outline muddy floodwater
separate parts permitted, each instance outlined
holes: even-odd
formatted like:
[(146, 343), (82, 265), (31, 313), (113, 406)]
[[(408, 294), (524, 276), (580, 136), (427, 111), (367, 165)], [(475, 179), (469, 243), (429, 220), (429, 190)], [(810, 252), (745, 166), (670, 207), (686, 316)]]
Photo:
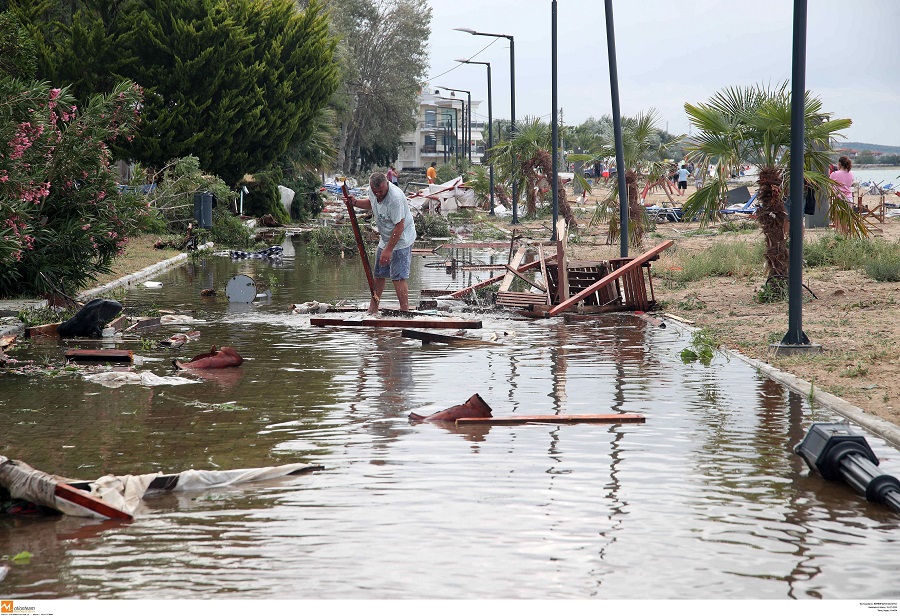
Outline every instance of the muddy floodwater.
[[(119, 345), (146, 359), (136, 369), (172, 377), (171, 361), (208, 351), (210, 345), (232, 345), (246, 360), (242, 366), (187, 385), (104, 387), (73, 371), (51, 376), (0, 375), (0, 453), (52, 473), (82, 479), (118, 474), (255, 467), (298, 462), (323, 465), (322, 472), (236, 487), (149, 498), (132, 524), (74, 519), (0, 518), (0, 557), (31, 551), (31, 563), (14, 565), (0, 587), (3, 598), (197, 599), (202, 598), (366, 599), (457, 598), (546, 599), (874, 599), (900, 596), (900, 517), (843, 486), (810, 474), (793, 449), (812, 422), (841, 419), (734, 358), (719, 354), (708, 367), (679, 360), (691, 336), (675, 327), (659, 328), (630, 315), (607, 315), (590, 321), (526, 320), (511, 313), (464, 314), (484, 324), (466, 335), (496, 341), (478, 346), (423, 345), (393, 330), (318, 328), (289, 307), (310, 300), (366, 300), (365, 280), (356, 258), (308, 257), (300, 238), (292, 238), (280, 265), (210, 256), (155, 277), (163, 287), (134, 289), (123, 303), (192, 312), (198, 323), (150, 330)], [(462, 402), (477, 391), (499, 416), (522, 415), (636, 413), (646, 416), (645, 424), (524, 425), (459, 428), (408, 422), (409, 412), (427, 414)], [(438, 266), (444, 256), (415, 256), (410, 287), (414, 305), (422, 288), (458, 288), (486, 272), (457, 272), (455, 278)], [(273, 295), (249, 305), (228, 304), (222, 292), (229, 278), (249, 274)], [(878, 437), (866, 434), (885, 471), (900, 475), (899, 452)], [(56, 341), (35, 342), (16, 356), (61, 361), (63, 347)], [(201, 331), (201, 339), (174, 351), (151, 344), (188, 328)], [(462, 260), (506, 262), (507, 252), (465, 252)], [(200, 298), (204, 288), (219, 288), (218, 298)]]

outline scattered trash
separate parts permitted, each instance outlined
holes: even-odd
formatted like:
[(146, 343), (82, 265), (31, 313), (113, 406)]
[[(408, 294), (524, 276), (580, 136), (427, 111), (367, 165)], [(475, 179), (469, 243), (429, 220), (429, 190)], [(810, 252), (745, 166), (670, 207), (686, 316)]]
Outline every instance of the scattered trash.
[(154, 281), (146, 281), (142, 283), (144, 287), (149, 288), (160, 288), (164, 285), (163, 284), (162, 282)]
[(483, 399), (476, 393), (471, 396), (464, 404), (457, 405), (428, 416), (423, 416), (412, 412), (409, 416), (410, 421), (425, 422), (453, 422), (461, 418), (481, 418), (492, 417), (491, 409)]
[(226, 470), (189, 470), (172, 474), (159, 473), (121, 476), (107, 475), (92, 481), (71, 481), (39, 471), (20, 461), (12, 460), (0, 455), (0, 486), (6, 489), (13, 499), (20, 499), (38, 506), (29, 509), (35, 513), (42, 513), (41, 508), (73, 516), (131, 520), (145, 497), (160, 493), (208, 489), (302, 474), (323, 470), (323, 466), (312, 466), (298, 463), (258, 468)]
[(165, 340), (159, 342), (159, 345), (171, 348), (178, 348), (190, 341), (200, 339), (200, 331), (191, 331), (186, 333), (178, 333)]
[(271, 246), (271, 247), (255, 252), (248, 252), (236, 250), (230, 250), (229, 255), (233, 260), (248, 259), (260, 259), (277, 261), (282, 259), (284, 250), (282, 246)]
[(56, 331), (59, 336), (64, 338), (81, 337), (101, 337), (104, 326), (115, 318), (122, 311), (122, 304), (114, 300), (97, 298), (87, 303), (71, 318), (58, 326)]
[(163, 385), (178, 385), (197, 384), (199, 381), (194, 380), (182, 377), (168, 376), (159, 376), (151, 372), (112, 371), (86, 375), (84, 379), (111, 388), (116, 388), (126, 385), (158, 386)]
[(487, 340), (491, 341), (495, 341), (501, 338), (506, 337), (511, 337), (515, 336), (515, 331), (509, 330), (511, 331), (492, 332), (487, 336)]
[(200, 295), (202, 297), (212, 297), (216, 296), (216, 292), (215, 289), (210, 288), (201, 290)]
[(173, 314), (167, 314), (160, 317), (160, 325), (185, 324), (193, 323), (197, 320), (192, 317), (187, 315)]
[(226, 285), (226, 296), (231, 303), (250, 303), (255, 299), (257, 292), (256, 282), (250, 277), (246, 275), (236, 275), (230, 279)]
[(302, 304), (291, 304), (291, 312), (295, 314), (321, 314), (327, 312), (330, 307), (330, 304), (320, 302), (313, 300), (314, 301), (309, 301)]
[(213, 346), (210, 352), (198, 355), (194, 357), (187, 363), (183, 363), (177, 360), (173, 360), (174, 366), (179, 369), (189, 369), (193, 368), (202, 369), (215, 369), (241, 366), (244, 360), (232, 347), (222, 347), (220, 350)]

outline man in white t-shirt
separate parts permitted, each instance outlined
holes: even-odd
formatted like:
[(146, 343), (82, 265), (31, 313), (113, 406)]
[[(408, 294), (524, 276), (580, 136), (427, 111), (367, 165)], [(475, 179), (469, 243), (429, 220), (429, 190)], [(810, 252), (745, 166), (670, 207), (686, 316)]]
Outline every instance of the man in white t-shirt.
[(404, 192), (397, 186), (388, 181), (384, 173), (375, 173), (371, 175), (367, 198), (357, 199), (351, 195), (343, 200), (351, 206), (373, 211), (380, 237), (373, 274), (375, 279), (375, 293), (370, 303), (369, 312), (373, 314), (377, 313), (380, 299), (384, 290), (386, 278), (391, 277), (402, 310), (409, 310), (408, 297), (408, 282), (412, 255), (411, 250), (416, 237), (414, 220)]

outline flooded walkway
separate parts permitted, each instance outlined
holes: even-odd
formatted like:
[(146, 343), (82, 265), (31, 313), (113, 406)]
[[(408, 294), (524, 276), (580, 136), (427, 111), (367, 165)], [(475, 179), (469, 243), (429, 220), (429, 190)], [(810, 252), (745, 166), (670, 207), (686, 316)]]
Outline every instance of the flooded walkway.
[[(189, 468), (237, 468), (297, 462), (324, 465), (322, 472), (260, 484), (149, 499), (134, 523), (0, 518), (0, 556), (32, 551), (32, 563), (13, 567), (0, 590), (8, 598), (148, 598), (439, 599), (462, 598), (549, 599), (784, 599), (789, 598), (874, 599), (900, 596), (896, 573), (900, 517), (810, 473), (792, 450), (812, 421), (840, 420), (737, 360), (718, 355), (710, 367), (682, 363), (678, 356), (691, 337), (675, 328), (659, 329), (629, 315), (609, 315), (587, 322), (528, 321), (501, 314), (482, 314), (484, 338), (496, 333), (498, 344), (474, 347), (424, 346), (394, 331), (310, 327), (308, 316), (291, 314), (289, 306), (311, 300), (366, 299), (364, 276), (356, 260), (307, 256), (297, 238), (280, 265), (208, 257), (157, 277), (163, 287), (130, 291), (124, 303), (193, 311), (203, 338), (173, 352), (134, 340), (124, 346), (149, 359), (139, 369), (171, 376), (171, 358), (188, 358), (214, 345), (233, 345), (247, 361), (238, 369), (191, 385), (103, 387), (75, 372), (48, 377), (3, 375), (0, 385), (0, 453), (65, 476), (90, 479), (106, 473), (175, 472)], [(498, 415), (642, 413), (647, 423), (615, 425), (535, 425), (453, 428), (409, 423), (409, 412), (426, 414), (460, 403), (477, 391)], [(223, 286), (235, 274), (247, 274), (272, 287), (273, 299), (247, 306), (199, 297), (200, 289)], [(468, 284), (427, 265), (439, 259), (416, 257), (410, 284), (414, 302), (419, 289)], [(886, 471), (900, 474), (898, 450), (867, 434)], [(36, 357), (54, 357), (62, 352), (56, 341), (35, 344), (28, 352)], [(171, 325), (142, 335), (156, 341), (187, 328)]]

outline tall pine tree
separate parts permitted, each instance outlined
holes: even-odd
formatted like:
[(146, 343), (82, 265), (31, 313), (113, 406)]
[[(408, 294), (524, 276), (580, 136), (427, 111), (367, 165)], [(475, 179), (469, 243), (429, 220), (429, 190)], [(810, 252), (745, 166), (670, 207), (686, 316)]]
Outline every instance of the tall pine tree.
[(79, 99), (103, 90), (124, 77), (139, 83), (145, 90), (140, 134), (122, 151), (126, 156), (156, 167), (174, 158), (191, 155), (199, 157), (202, 167), (234, 185), (243, 175), (267, 168), (292, 146), (309, 138), (317, 113), (327, 104), (338, 83), (338, 69), (334, 58), (336, 41), (329, 32), (328, 20), (317, 0), (301, 11), (292, 0), (71, 0), (62, 11), (59, 4), (41, 1), (43, 10), (34, 10), (35, 5), (24, 0), (7, 0), (24, 24), (31, 19), (31, 31), (37, 33), (39, 76), (60, 83), (73, 83)]

